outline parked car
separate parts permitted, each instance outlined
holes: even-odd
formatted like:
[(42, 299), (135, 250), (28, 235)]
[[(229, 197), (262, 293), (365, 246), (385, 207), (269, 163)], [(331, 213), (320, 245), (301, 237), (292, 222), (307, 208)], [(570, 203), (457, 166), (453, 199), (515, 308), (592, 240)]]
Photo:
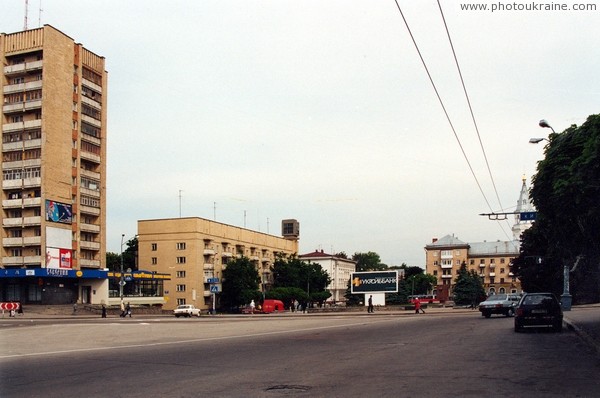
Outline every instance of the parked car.
[(187, 317), (196, 316), (200, 317), (201, 310), (197, 308), (193, 305), (189, 305), (187, 304), (185, 305), (179, 305), (173, 312), (176, 317), (180, 317), (182, 316)]
[(479, 310), (484, 317), (490, 318), (492, 314), (499, 314), (507, 316), (513, 316), (515, 313), (515, 309), (519, 301), (520, 296), (516, 294), (496, 294), (489, 296), (486, 300), (479, 304)]
[(534, 328), (543, 327), (550, 328), (557, 333), (562, 331), (563, 314), (560, 303), (554, 294), (550, 293), (529, 293), (524, 295), (517, 306), (514, 322), (514, 326), (515, 332), (519, 332), (527, 328)]

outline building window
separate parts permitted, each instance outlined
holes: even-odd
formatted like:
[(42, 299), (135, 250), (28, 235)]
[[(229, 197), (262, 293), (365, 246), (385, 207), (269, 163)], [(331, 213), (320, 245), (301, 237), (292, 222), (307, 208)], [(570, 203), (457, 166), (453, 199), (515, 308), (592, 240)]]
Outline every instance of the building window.
[(157, 265), (157, 257), (152, 257), (151, 260), (151, 264), (153, 265)]
[(185, 292), (186, 290), (186, 285), (184, 284), (180, 284), (176, 285), (176, 291), (179, 292)]
[(505, 258), (501, 258), (500, 261), (501, 264), (504, 264), (505, 262)]
[(157, 251), (157, 243), (152, 243), (151, 246), (151, 250), (153, 251)]
[(186, 303), (186, 299), (184, 298), (177, 298), (177, 305), (185, 305)]
[(470, 265), (474, 265), (475, 264), (475, 260), (474, 259), (470, 259)]
[(480, 264), (485, 264), (485, 259), (480, 259)]
[(186, 271), (177, 271), (176, 273), (176, 277), (179, 278), (185, 278), (186, 276)]
[(185, 250), (186, 248), (186, 243), (182, 242), (184, 243), (177, 243), (176, 246), (177, 250)]
[(177, 256), (176, 263), (179, 264), (185, 264), (186, 262), (186, 257), (180, 257), (182, 256), (178, 257)]
[(493, 259), (490, 259), (490, 264), (495, 264), (495, 259), (491, 258)]
[(437, 276), (438, 273), (437, 270), (434, 270), (433, 273), (434, 276)]
[(505, 268), (501, 268), (500, 271), (500, 273), (503, 273), (501, 274), (505, 273)]

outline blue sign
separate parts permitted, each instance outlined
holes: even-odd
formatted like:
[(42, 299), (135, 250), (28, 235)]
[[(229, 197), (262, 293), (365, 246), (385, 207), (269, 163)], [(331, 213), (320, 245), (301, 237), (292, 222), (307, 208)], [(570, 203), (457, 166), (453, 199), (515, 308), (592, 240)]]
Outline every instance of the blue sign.
[(207, 283), (214, 284), (212, 283), (217, 283), (219, 282), (219, 278), (215, 277), (211, 277), (213, 278), (207, 278)]
[(213, 293), (218, 293), (220, 292), (219, 287), (221, 286), (217, 285), (211, 285), (210, 288), (210, 292)]
[(536, 220), (536, 218), (537, 212), (521, 212), (520, 214), (519, 212), (519, 217), (520, 221), (531, 221)]

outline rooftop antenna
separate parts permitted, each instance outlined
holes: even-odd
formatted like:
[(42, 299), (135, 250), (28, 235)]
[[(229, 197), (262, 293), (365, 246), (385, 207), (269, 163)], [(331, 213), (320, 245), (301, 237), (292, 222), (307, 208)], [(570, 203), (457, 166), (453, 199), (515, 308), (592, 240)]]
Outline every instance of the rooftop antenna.
[(182, 215), (181, 212), (181, 204), (182, 194), (181, 196), (182, 190), (179, 190), (179, 217), (180, 219)]
[(41, 17), (43, 9), (42, 8), (42, 0), (39, 1), (39, 5), (38, 22), (38, 28), (41, 27)]
[(25, 0), (25, 7), (24, 22), (24, 26), (23, 30), (27, 30), (28, 26), (28, 0)]

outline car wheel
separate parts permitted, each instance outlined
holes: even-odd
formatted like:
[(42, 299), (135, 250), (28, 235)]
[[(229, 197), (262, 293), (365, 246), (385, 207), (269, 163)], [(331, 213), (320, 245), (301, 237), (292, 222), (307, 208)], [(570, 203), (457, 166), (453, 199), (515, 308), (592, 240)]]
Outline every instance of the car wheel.
[(483, 315), (486, 317), (484, 318), (489, 318), (491, 317), (491, 313), (489, 312), (485, 312)]
[(557, 322), (553, 327), (553, 331), (559, 333), (563, 332), (562, 331), (562, 322)]
[(509, 308), (507, 312), (506, 311), (506, 316), (509, 317), (515, 316), (514, 315), (514, 310), (513, 308)]
[(175, 315), (177, 319), (178, 318), (181, 316), (178, 314)]
[(514, 326), (514, 330), (517, 334), (518, 333), (522, 331), (522, 329), (516, 322)]

